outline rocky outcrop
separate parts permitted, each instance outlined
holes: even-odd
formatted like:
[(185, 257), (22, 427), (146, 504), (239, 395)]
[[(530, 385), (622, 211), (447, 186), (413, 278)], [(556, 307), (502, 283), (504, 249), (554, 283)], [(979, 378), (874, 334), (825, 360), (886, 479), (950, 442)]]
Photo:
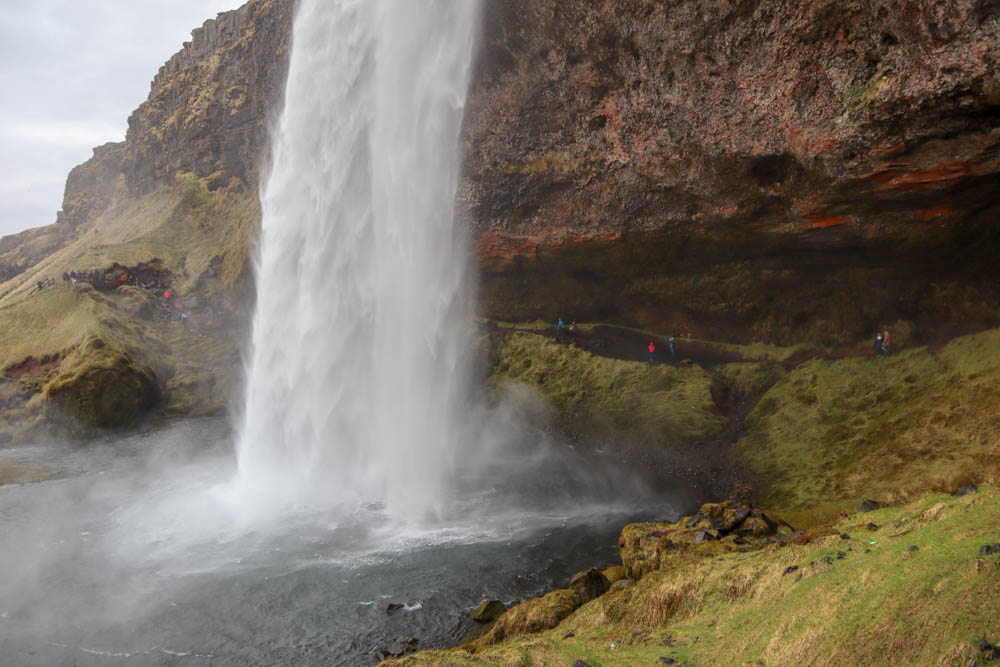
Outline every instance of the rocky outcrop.
[(154, 80), (149, 98), (130, 117), (123, 165), (129, 190), (140, 195), (172, 181), (177, 172), (189, 172), (201, 177), (215, 176), (218, 186), (225, 186), (232, 177), (255, 189), (262, 166), (266, 163), (269, 125), (279, 111), (287, 71), (294, 0), (254, 0), (234, 11), (223, 13), (193, 32), (191, 41), (163, 66)]
[[(467, 178), (462, 189), (484, 270), (483, 305), (490, 315), (531, 318), (569, 310), (582, 319), (609, 319), (710, 335), (725, 331), (750, 339), (844, 341), (899, 319), (935, 322), (945, 319), (996, 323), (1000, 306), (992, 255), (996, 249), (994, 188), (1000, 183), (1000, 83), (996, 73), (1000, 5), (982, 0), (849, 2), (609, 2), (517, 0), (487, 5), (485, 42), (467, 117)], [(928, 268), (936, 285), (927, 289)]]

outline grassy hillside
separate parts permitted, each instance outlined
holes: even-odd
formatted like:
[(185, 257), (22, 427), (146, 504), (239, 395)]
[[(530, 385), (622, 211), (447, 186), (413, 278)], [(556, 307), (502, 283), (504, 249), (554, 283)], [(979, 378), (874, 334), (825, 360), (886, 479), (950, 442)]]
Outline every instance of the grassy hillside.
[(590, 666), (675, 664), (692, 665), (766, 664), (775, 665), (921, 664), (964, 665), (980, 658), (979, 639), (1000, 644), (1000, 553), (981, 554), (982, 546), (1000, 543), (1000, 490), (992, 487), (961, 497), (933, 494), (907, 505), (847, 516), (835, 523), (826, 534), (744, 553), (730, 552), (645, 576), (578, 608), (551, 630), (519, 635), (488, 647), (426, 652), (383, 664), (396, 666), (437, 665), (574, 665), (579, 660)]
[(894, 501), (910, 499), (928, 491), (952, 491), (971, 482), (1000, 481), (1000, 367), (1000, 330), (958, 338), (939, 350), (921, 348), (886, 357), (860, 357), (835, 360), (814, 360), (800, 365), (778, 382), (762, 399), (747, 419), (747, 435), (736, 444), (734, 455), (758, 475), (764, 503), (787, 510), (809, 510), (820, 519), (866, 498)]
[[(232, 382), (239, 367), (238, 333), (247, 304), (242, 290), (248, 278), (249, 257), (259, 218), (258, 197), (235, 180), (223, 188), (208, 189), (215, 181), (181, 174), (175, 184), (137, 199), (123, 198), (80, 228), (77, 237), (23, 274), (0, 285), (0, 413), (0, 437), (20, 436), (49, 421), (62, 422), (74, 431), (129, 423), (157, 406), (168, 412), (203, 414), (221, 410), (232, 391)], [(84, 282), (76, 285), (62, 281), (63, 272), (97, 270), (112, 276), (141, 269), (151, 282), (144, 286)], [(163, 298), (163, 286), (170, 286), (171, 299)], [(179, 319), (182, 311), (188, 314), (187, 327)], [(55, 281), (39, 290), (38, 281)]]
[(619, 360), (595, 355), (574, 346), (556, 343), (544, 336), (520, 332), (508, 335), (494, 344), (491, 359), (492, 372), (488, 381), (489, 387), (498, 388), (510, 382), (524, 383), (537, 389), (554, 407), (558, 424), (570, 433), (607, 440), (623, 447), (634, 445), (647, 449), (668, 447), (718, 437), (727, 422), (719, 415), (712, 400), (712, 375), (695, 364), (666, 365)]

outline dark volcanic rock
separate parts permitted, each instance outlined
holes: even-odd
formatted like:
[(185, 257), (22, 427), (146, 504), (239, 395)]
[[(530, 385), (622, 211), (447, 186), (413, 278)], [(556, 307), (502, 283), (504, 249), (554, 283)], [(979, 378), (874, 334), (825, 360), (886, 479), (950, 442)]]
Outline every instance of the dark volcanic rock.
[(581, 604), (588, 602), (604, 594), (610, 589), (611, 585), (607, 578), (599, 570), (592, 568), (593, 569), (578, 573), (570, 580), (568, 587), (576, 593), (578, 599)]
[(955, 497), (961, 497), (973, 493), (978, 493), (978, 487), (972, 484), (966, 486), (955, 492)]
[(879, 509), (880, 505), (877, 501), (871, 500), (866, 500), (861, 503), (859, 508), (861, 512), (866, 512), (873, 511)]

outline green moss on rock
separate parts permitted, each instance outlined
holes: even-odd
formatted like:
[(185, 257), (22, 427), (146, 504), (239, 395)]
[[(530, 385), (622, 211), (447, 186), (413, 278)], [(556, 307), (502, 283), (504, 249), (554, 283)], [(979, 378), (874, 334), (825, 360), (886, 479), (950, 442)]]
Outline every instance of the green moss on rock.
[(696, 365), (653, 365), (601, 357), (569, 345), (558, 344), (540, 335), (517, 332), (495, 342), (491, 358), (493, 370), (487, 385), (498, 388), (509, 382), (523, 383), (537, 389), (555, 409), (557, 421), (562, 428), (573, 434), (601, 438), (620, 448), (633, 444), (648, 449), (661, 449), (713, 438), (721, 433), (727, 422), (716, 413), (711, 394), (711, 374)]
[(153, 371), (147, 366), (135, 363), (127, 353), (109, 346), (101, 338), (90, 338), (72, 352), (61, 365), (58, 374), (45, 386), (45, 396), (50, 401), (49, 409), (57, 420), (65, 421), (65, 417), (70, 417), (83, 429), (121, 426), (134, 421), (154, 406), (159, 396), (159, 391)]

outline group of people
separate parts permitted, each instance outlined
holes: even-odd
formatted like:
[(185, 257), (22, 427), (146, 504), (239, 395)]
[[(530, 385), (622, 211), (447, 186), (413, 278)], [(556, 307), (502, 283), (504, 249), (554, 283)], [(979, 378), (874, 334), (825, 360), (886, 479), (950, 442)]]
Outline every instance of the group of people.
[(92, 284), (109, 284), (114, 285), (118, 284), (122, 285), (127, 284), (135, 286), (139, 286), (139, 280), (138, 273), (134, 271), (126, 273), (112, 273), (110, 280), (107, 272), (99, 269), (93, 269), (85, 271), (71, 271), (62, 273), (62, 278), (64, 282), (68, 282), (74, 285), (80, 282), (88, 282)]
[[(668, 347), (672, 360), (676, 359), (676, 343), (675, 339), (672, 335), (668, 341)], [(649, 356), (649, 362), (650, 364), (654, 363), (654, 355), (656, 348), (654, 341), (650, 341), (648, 346)]]
[(877, 333), (876, 339), (874, 345), (874, 349), (875, 355), (889, 354), (891, 342), (889, 330), (886, 330), (881, 333)]
[(563, 319), (558, 317), (556, 340), (563, 340), (567, 339), (572, 340), (575, 334), (576, 328), (576, 322), (574, 321), (567, 327)]

